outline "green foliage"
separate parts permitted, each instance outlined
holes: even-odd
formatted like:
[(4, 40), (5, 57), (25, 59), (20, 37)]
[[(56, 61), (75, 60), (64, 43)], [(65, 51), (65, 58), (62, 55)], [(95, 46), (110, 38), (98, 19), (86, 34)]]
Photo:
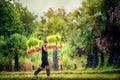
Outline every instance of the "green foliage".
[(4, 65), (5, 64), (9, 64), (9, 62), (8, 57), (3, 56), (3, 55), (4, 54), (0, 53), (0, 64)]
[(21, 22), (19, 13), (17, 13), (16, 9), (12, 3), (9, 2), (11, 1), (7, 1), (3, 0), (0, 2), (0, 8), (1, 6), (0, 11), (0, 24), (1, 22), (0, 27), (0, 35), (4, 35), (5, 37), (10, 36), (10, 35), (15, 33), (16, 32), (20, 33), (20, 32), (22, 28), (21, 25), (22, 27), (22, 23)]
[(56, 35), (52, 35), (47, 37), (47, 41), (50, 43), (56, 43), (57, 44), (61, 42), (61, 36), (58, 34), (54, 34)]
[(9, 57), (7, 58), (11, 61), (14, 57), (16, 53), (17, 54), (20, 56), (25, 56), (26, 52), (26, 45), (25, 47), (26, 37), (23, 35), (21, 35), (16, 33), (16, 34), (11, 35), (11, 37), (6, 40), (5, 41), (3, 52), (3, 55)]
[(74, 58), (76, 55), (74, 51), (75, 51), (75, 47), (71, 46), (73, 45), (67, 44), (63, 44), (63, 48), (62, 49), (58, 55), (59, 57), (60, 55), (60, 57), (65, 55), (69, 57)]
[(38, 68), (40, 65), (42, 61), (41, 60), (41, 52), (38, 53), (29, 55), (28, 54), (28, 58), (32, 64), (32, 66), (33, 64), (35, 68)]
[(57, 42), (61, 42), (61, 36), (58, 34), (56, 34), (55, 37)]
[[(41, 20), (38, 25), (38, 32), (41, 36), (42, 35), (43, 38), (49, 36), (49, 35), (53, 35), (59, 33), (61, 35), (67, 34), (64, 32), (66, 29), (65, 27), (67, 23), (66, 22), (65, 17), (67, 19), (65, 15), (62, 13), (65, 13), (65, 10), (60, 8), (59, 11), (55, 11), (51, 8), (47, 11), (49, 12), (45, 12), (44, 14), (45, 15), (41, 17)], [(64, 36), (60, 36), (63, 38), (64, 40)]]
[(74, 61), (72, 60), (71, 59), (69, 56), (64, 55), (63, 58), (63, 65), (65, 70), (73, 70), (74, 68)]
[(88, 31), (90, 30), (84, 29), (80, 32), (80, 36), (79, 34), (77, 39), (78, 39), (77, 43), (79, 40), (79, 43), (75, 44), (81, 48), (81, 49), (86, 50), (89, 52), (91, 52), (95, 44), (95, 38), (93, 34), (91, 33), (93, 32)]
[(25, 44), (27, 39), (26, 38), (24, 35), (21, 35), (16, 33), (16, 34), (11, 35), (10, 42), (11, 40), (11, 45), (13, 45), (12, 49), (13, 47), (13, 51), (19, 51), (23, 50), (23, 52), (26, 48)]
[(100, 11), (99, 6), (101, 5), (101, 1), (93, 0), (94, 1), (87, 0), (82, 2), (82, 6), (77, 10), (82, 12), (81, 13), (80, 18), (76, 18), (78, 25), (76, 26), (78, 26), (76, 35), (77, 35), (74, 39), (73, 41), (74, 45), (75, 45), (83, 50), (89, 52), (87, 53), (92, 53), (93, 49), (93, 48), (96, 44), (96, 34), (97, 36), (100, 32), (96, 29), (99, 29), (95, 27), (98, 25), (97, 20), (99, 18), (103, 15), (102, 14)]
[(27, 37), (29, 37), (36, 29), (36, 25), (37, 27), (36, 21), (35, 21), (37, 17), (38, 16), (33, 13), (29, 11), (27, 7), (23, 7), (20, 3), (14, 2), (14, 3), (17, 13), (19, 13), (20, 18), (20, 22), (21, 20), (23, 27), (22, 25), (22, 29), (21, 33), (25, 35)]
[(77, 65), (77, 69), (79, 70), (82, 70), (86, 67), (87, 57), (86, 55), (82, 55), (81, 57), (77, 57), (76, 56), (75, 61)]
[(4, 45), (5, 45), (4, 36), (0, 36), (0, 49), (1, 53)]
[(43, 43), (43, 41), (41, 40), (37, 40), (39, 39), (31, 37), (26, 41), (27, 49), (29, 49), (38, 45), (40, 46), (38, 47), (41, 47)]
[[(21, 35), (16, 33), (16, 34), (11, 35), (10, 38), (9, 38), (5, 40), (4, 39), (4, 43), (1, 47), (0, 45), (1, 49), (0, 47), (2, 55), (1, 56), (3, 55), (4, 57), (8, 58), (9, 62), (11, 63), (11, 62), (14, 58), (15, 54), (18, 54), (20, 56), (25, 56), (26, 54), (26, 48), (25, 43), (27, 39), (26, 38), (24, 35)], [(7, 59), (6, 58), (6, 60), (7, 60)]]

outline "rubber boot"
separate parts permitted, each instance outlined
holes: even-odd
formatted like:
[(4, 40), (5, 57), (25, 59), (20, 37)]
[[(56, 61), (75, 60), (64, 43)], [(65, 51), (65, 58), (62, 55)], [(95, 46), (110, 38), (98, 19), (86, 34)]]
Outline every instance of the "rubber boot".
[(46, 72), (47, 76), (50, 76), (50, 69), (46, 69)]
[(34, 73), (35, 77), (41, 70), (39, 67)]

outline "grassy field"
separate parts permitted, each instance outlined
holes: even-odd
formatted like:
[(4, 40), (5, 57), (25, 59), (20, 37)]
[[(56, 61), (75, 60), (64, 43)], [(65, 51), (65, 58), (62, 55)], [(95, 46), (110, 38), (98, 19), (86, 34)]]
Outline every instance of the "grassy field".
[(120, 74), (118, 72), (116, 73), (117, 72), (111, 73), (110, 72), (108, 73), (103, 72), (105, 71), (101, 72), (103, 71), (99, 72), (95, 71), (92, 72), (86, 71), (87, 72), (83, 71), (51, 71), (51, 76), (49, 77), (46, 76), (45, 71), (40, 72), (37, 76), (35, 76), (33, 74), (33, 72), (0, 72), (0, 80), (79, 80), (83, 79), (88, 80), (97, 80), (95, 79), (99, 80), (97, 79), (102, 80), (104, 79), (109, 80), (120, 80)]

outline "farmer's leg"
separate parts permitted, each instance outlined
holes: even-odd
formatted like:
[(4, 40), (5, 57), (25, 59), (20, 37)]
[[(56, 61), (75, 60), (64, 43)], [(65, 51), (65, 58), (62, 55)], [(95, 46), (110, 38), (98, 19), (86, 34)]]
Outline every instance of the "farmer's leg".
[(35, 77), (41, 70), (43, 70), (45, 66), (44, 65), (42, 62), (41, 67), (38, 68), (34, 73)]
[(35, 77), (43, 68), (44, 67), (40, 67), (37, 69), (36, 70), (34, 73)]
[(50, 76), (50, 68), (48, 64), (46, 67), (46, 72), (47, 76)]

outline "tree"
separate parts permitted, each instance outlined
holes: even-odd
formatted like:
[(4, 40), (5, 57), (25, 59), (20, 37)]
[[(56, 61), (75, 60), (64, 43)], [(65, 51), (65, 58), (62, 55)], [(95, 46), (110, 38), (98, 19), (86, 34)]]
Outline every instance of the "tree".
[[(75, 44), (78, 47), (84, 51), (86, 51), (88, 56), (87, 63), (86, 65), (87, 67), (96, 67), (97, 64), (98, 64), (98, 60), (97, 59), (99, 58), (97, 56), (99, 55), (96, 53), (96, 54), (94, 54), (95, 53), (94, 51), (95, 51), (94, 49), (95, 49), (95, 38), (93, 33), (88, 30), (83, 28), (81, 31), (79, 31), (79, 35), (77, 35), (77, 38), (76, 41), (75, 41), (76, 43)], [(96, 65), (94, 66), (94, 63), (96, 63)], [(94, 57), (93, 55), (95, 55)], [(93, 62), (95, 62), (93, 63)], [(85, 54), (85, 53), (84, 53)], [(96, 58), (97, 58), (97, 59)], [(95, 59), (95, 60), (94, 59)]]
[(52, 35), (47, 37), (47, 41), (49, 42), (49, 48), (52, 47), (53, 51), (53, 68), (54, 70), (58, 70), (59, 67), (58, 62), (58, 43), (60, 47), (61, 45), (61, 36), (58, 34), (55, 35)]
[(98, 24), (96, 21), (97, 21), (96, 19), (96, 15), (101, 12), (99, 12), (99, 7), (101, 4), (102, 3), (96, 0), (92, 0), (94, 1), (86, 0), (88, 1), (84, 1), (83, 0), (82, 5), (80, 8), (79, 7), (77, 11), (75, 11), (73, 16), (75, 17), (76, 22), (77, 26), (76, 24), (77, 28), (76, 28), (77, 30), (76, 35), (77, 35), (75, 39), (74, 41), (73, 39), (73, 43), (76, 47), (80, 47), (77, 49), (82, 49), (85, 54), (86, 51), (88, 56), (87, 61), (87, 67), (95, 67), (97, 66), (99, 61), (97, 60), (99, 60), (98, 57), (98, 50), (97, 46), (96, 39), (98, 35), (96, 35), (100, 33), (96, 31), (98, 30), (95, 30), (95, 29)]
[(0, 0), (0, 8), (1, 6), (0, 11), (0, 36), (3, 36), (4, 38), (4, 43), (1, 48), (1, 52), (2, 56), (6, 59), (5, 63), (7, 61), (9, 62), (5, 64), (10, 64), (9, 67), (10, 69), (10, 67), (13, 68), (10, 66), (12, 63), (12, 58), (11, 47), (14, 45), (10, 45), (11, 41), (10, 43), (10, 39), (9, 41), (11, 35), (15, 33), (21, 33), (22, 27), (22, 23), (20, 19), (20, 15), (21, 14), (17, 13), (17, 11), (14, 4), (10, 2), (12, 1), (9, 0)]
[(20, 19), (23, 25), (23, 28), (21, 33), (28, 37), (30, 37), (31, 34), (36, 30), (37, 26), (37, 20), (36, 22), (37, 15), (36, 15), (28, 10), (27, 7), (23, 7), (20, 3), (15, 2), (15, 4), (14, 2), (16, 10), (20, 15)]
[(21, 14), (17, 13), (16, 9), (12, 3), (10, 3), (10, 1), (5, 0), (1, 0), (0, 3), (0, 8), (1, 6), (0, 11), (0, 24), (1, 22), (0, 27), (0, 35), (5, 36), (3, 37), (7, 38), (12, 34), (17, 33), (15, 32), (20, 33), (22, 26), (21, 19), (20, 21), (20, 16), (19, 15)]
[(20, 56), (24, 56), (26, 51), (25, 49), (26, 49), (25, 43), (26, 39), (25, 35), (26, 36), (29, 37), (31, 34), (36, 28), (32, 26), (36, 26), (36, 21), (35, 23), (36, 16), (37, 15), (35, 15), (29, 11), (28, 10), (26, 7), (21, 7), (23, 6), (19, 4), (12, 0), (0, 0), (0, 8), (1, 6), (0, 11), (0, 36), (3, 36), (4, 38), (4, 43), (3, 45), (3, 41), (0, 46), (1, 54), (4, 58), (8, 58), (5, 60), (8, 61), (8, 64), (12, 64), (12, 61), (14, 58), (15, 62), (15, 70), (19, 70), (19, 58)]
[[(24, 56), (26, 55), (26, 46), (25, 44), (27, 39), (26, 38), (24, 35), (21, 35), (16, 33), (12, 35), (11, 36), (10, 39), (8, 40), (10, 43), (7, 44), (11, 45), (8, 50), (10, 50), (10, 52), (9, 52), (12, 57), (11, 58), (13, 57), (14, 58), (15, 64), (14, 64), (15, 71), (19, 71), (20, 70), (20, 65), (19, 65), (19, 57)], [(14, 57), (13, 56), (14, 56)]]
[[(96, 0), (91, 1), (90, 0), (84, 1), (83, 0), (82, 7), (80, 8), (81, 14), (80, 19), (78, 19), (78, 23), (80, 23), (80, 26), (79, 27), (83, 28), (84, 25), (90, 32), (92, 32), (97, 40), (95, 41), (97, 41), (95, 45), (97, 44), (98, 47), (101, 54), (101, 59), (104, 59), (103, 54), (104, 56), (103, 52), (107, 51), (109, 54), (108, 65), (120, 66), (119, 64), (120, 60), (120, 55), (118, 53), (120, 52), (119, 47), (120, 49), (119, 43), (120, 39), (118, 34), (120, 34), (119, 21), (119, 12), (120, 6), (119, 8), (120, 1), (118, 0), (115, 1), (111, 0), (109, 2), (106, 0), (101, 0), (100, 2)], [(95, 51), (94, 51), (92, 52), (97, 52)], [(100, 63), (104, 64), (102, 62)], [(101, 61), (105, 61), (103, 60), (102, 60)]]
[(63, 35), (62, 38), (62, 40), (66, 39), (67, 34), (66, 31), (68, 28), (67, 27), (69, 26), (66, 26), (67, 22), (67, 17), (66, 19), (67, 15), (64, 9), (65, 8), (60, 8), (57, 10), (56, 11), (51, 8), (50, 7), (48, 11), (44, 13), (44, 16), (41, 16), (41, 21), (37, 24), (39, 24), (38, 29), (38, 34), (37, 32), (38, 36), (42, 37), (40, 38), (42, 39), (50, 35), (55, 35), (53, 34), (60, 33), (58, 34)]
[[(104, 27), (103, 31), (102, 29), (99, 37), (99, 44), (100, 42), (99, 46), (102, 47), (103, 51), (105, 48), (109, 53), (108, 65), (120, 66), (119, 63), (120, 65), (120, 57), (119, 52), (120, 54), (120, 48), (119, 50), (120, 46), (120, 42), (119, 44), (120, 38), (119, 36), (120, 32), (120, 27), (119, 29), (120, 23), (119, 25), (120, 21), (120, 13), (119, 15), (120, 7), (120, 1), (118, 0), (114, 0), (116, 1), (110, 0), (109, 2), (106, 0), (105, 1), (103, 0), (103, 3), (100, 8), (101, 8), (101, 12), (106, 19), (104, 21), (100, 21), (99, 19), (99, 23), (103, 25)], [(102, 16), (100, 19), (102, 20)]]

